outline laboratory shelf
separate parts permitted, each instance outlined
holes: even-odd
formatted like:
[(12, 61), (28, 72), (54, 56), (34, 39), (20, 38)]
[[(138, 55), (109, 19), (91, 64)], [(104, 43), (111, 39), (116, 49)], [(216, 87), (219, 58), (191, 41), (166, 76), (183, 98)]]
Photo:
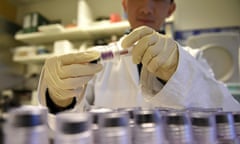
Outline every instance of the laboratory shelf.
[(97, 22), (92, 24), (88, 26), (82, 27), (64, 28), (64, 29), (60, 31), (50, 32), (44, 31), (44, 32), (24, 33), (18, 33), (15, 35), (15, 39), (22, 42), (29, 44), (37, 44), (52, 43), (57, 40), (64, 40), (62, 39), (77, 41), (75, 40), (83, 41), (81, 40), (95, 39), (107, 37), (113, 35), (123, 35), (125, 31), (129, 28), (129, 24), (128, 21), (124, 21), (113, 23), (108, 22), (110, 21), (105, 21), (101, 22)]
[(16, 62), (24, 64), (43, 64), (46, 59), (51, 57), (55, 55), (53, 54), (43, 54), (39, 55), (27, 56), (17, 57), (13, 57), (13, 61)]

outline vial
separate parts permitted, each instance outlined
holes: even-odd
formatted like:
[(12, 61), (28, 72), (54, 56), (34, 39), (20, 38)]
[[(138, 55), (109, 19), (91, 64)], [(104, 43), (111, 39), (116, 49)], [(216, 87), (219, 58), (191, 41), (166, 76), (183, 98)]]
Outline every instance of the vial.
[(91, 119), (91, 115), (88, 113), (81, 113), (67, 112), (64, 112), (57, 114), (56, 117), (57, 126), (55, 135), (54, 140), (55, 144), (93, 144), (93, 140), (91, 128), (92, 121)]
[(92, 108), (87, 111), (92, 115), (92, 129), (94, 140), (94, 144), (99, 144), (100, 142), (100, 133), (99, 124), (99, 120), (100, 116), (104, 114), (105, 113), (114, 111), (112, 109), (99, 107), (100, 108), (95, 108), (97, 107), (93, 108)]
[(5, 129), (5, 133), (6, 139), (5, 144), (48, 144), (49, 142), (48, 136), (47, 119), (47, 109), (43, 107), (33, 106), (20, 106), (22, 107), (15, 108), (9, 111), (8, 114), (6, 124), (4, 128)]
[(234, 123), (233, 116), (231, 112), (217, 112), (215, 115), (216, 120), (217, 134), (218, 140), (220, 144), (239, 144), (238, 140), (237, 140), (235, 128)]
[(240, 140), (240, 112), (233, 112), (234, 124), (236, 132), (236, 134), (239, 140)]
[(119, 112), (115, 111), (111, 112), (102, 114), (99, 120), (100, 134), (100, 144), (131, 144), (131, 140), (129, 126), (129, 118), (127, 113), (125, 112)]
[(162, 123), (162, 116), (161, 116), (159, 111), (154, 109), (142, 109), (144, 110), (139, 110), (134, 113), (135, 127), (134, 126), (133, 137), (133, 144), (165, 144), (166, 142), (165, 137), (163, 132)]
[(141, 107), (128, 107), (126, 108), (120, 108), (116, 109), (120, 112), (123, 111), (128, 113), (129, 117), (129, 124), (130, 128), (133, 128), (135, 124), (134, 115), (135, 112), (141, 110)]
[(129, 117), (129, 125), (131, 137), (131, 142), (135, 141), (134, 140), (134, 135), (133, 137), (134, 132), (135, 122), (134, 117), (134, 113), (139, 110), (141, 110), (141, 107), (127, 107), (125, 108), (120, 108), (116, 109), (120, 112), (123, 111), (128, 113)]
[(189, 116), (187, 112), (183, 111), (171, 111), (165, 114), (165, 123), (167, 139), (170, 144), (194, 144), (192, 132), (191, 122)]
[(192, 112), (191, 115), (192, 128), (194, 140), (195, 140), (196, 144), (216, 144), (218, 143), (217, 139), (216, 124), (215, 117), (213, 114), (204, 112)]
[(96, 46), (92, 48), (91, 49), (91, 50), (95, 50), (99, 52), (100, 52), (100, 58), (97, 60), (102, 62), (109, 61), (119, 61), (122, 56), (130, 56), (131, 54), (132, 47), (125, 49), (122, 48), (120, 43), (122, 42), (120, 41), (116, 41), (118, 42), (113, 42), (108, 45)]

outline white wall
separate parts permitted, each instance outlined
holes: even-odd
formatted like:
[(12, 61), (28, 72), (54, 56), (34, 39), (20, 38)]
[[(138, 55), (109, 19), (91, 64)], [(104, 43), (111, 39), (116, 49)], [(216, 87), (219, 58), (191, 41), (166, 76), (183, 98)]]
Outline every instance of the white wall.
[(205, 28), (223, 27), (234, 26), (240, 26), (240, 0), (175, 0), (177, 5), (177, 8), (174, 16), (175, 20), (175, 29), (179, 30), (183, 30)]
[[(175, 22), (175, 28), (178, 30), (182, 30), (204, 28), (218, 27), (235, 26), (240, 25), (240, 0), (176, 0), (177, 8), (174, 16)], [(28, 5), (22, 5), (18, 7), (18, 22), (21, 23), (23, 15), (27, 12), (38, 11), (50, 19), (62, 19), (63, 24), (67, 24), (71, 23), (75, 20), (76, 22), (77, 16), (77, 4), (78, 0), (42, 0), (42, 1)], [(87, 0), (87, 1), (92, 9), (93, 17), (95, 18), (101, 16), (109, 16), (110, 13), (117, 12), (120, 14), (122, 14), (121, 0)]]
[[(44, 0), (44, 1), (22, 5), (21, 4), (18, 8), (18, 22), (22, 23), (21, 22), (23, 16), (28, 12), (38, 11), (48, 18), (52, 20), (59, 19), (61, 19), (63, 24), (65, 25), (77, 20), (78, 2), (78, 0)], [(95, 19), (96, 17), (103, 16), (109, 16), (110, 13), (114, 13), (116, 12), (120, 14), (122, 13), (121, 2), (121, 0), (87, 0), (87, 1), (92, 9), (93, 18)]]

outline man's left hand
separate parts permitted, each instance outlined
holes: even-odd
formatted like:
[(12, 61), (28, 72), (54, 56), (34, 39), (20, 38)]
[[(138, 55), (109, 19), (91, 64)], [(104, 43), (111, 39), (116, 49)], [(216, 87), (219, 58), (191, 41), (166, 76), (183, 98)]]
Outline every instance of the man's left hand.
[(176, 70), (178, 62), (178, 48), (176, 42), (172, 39), (155, 31), (155, 30), (146, 26), (142, 26), (140, 27), (135, 29), (128, 35), (123, 38), (122, 42), (122, 46), (123, 48), (127, 48), (133, 46), (132, 53), (132, 58), (134, 63), (137, 64), (142, 63), (148, 70), (150, 72), (154, 74), (161, 79), (167, 82)]

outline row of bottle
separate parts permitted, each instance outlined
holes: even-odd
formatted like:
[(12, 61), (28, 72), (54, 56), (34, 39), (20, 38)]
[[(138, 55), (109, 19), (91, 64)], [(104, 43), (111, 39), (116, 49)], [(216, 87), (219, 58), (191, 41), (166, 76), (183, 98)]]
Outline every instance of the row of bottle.
[[(240, 132), (240, 112), (224, 112), (220, 109), (189, 108), (184, 110), (176, 110), (164, 108), (160, 108), (148, 109), (135, 107), (133, 108), (109, 109), (105, 108), (92, 108), (83, 113), (64, 112), (56, 114), (56, 127), (54, 135), (54, 143), (57, 144), (239, 144)], [(46, 108), (30, 106), (22, 106), (22, 107), (9, 111), (4, 126), (5, 144), (49, 144), (47, 121), (48, 112)]]

